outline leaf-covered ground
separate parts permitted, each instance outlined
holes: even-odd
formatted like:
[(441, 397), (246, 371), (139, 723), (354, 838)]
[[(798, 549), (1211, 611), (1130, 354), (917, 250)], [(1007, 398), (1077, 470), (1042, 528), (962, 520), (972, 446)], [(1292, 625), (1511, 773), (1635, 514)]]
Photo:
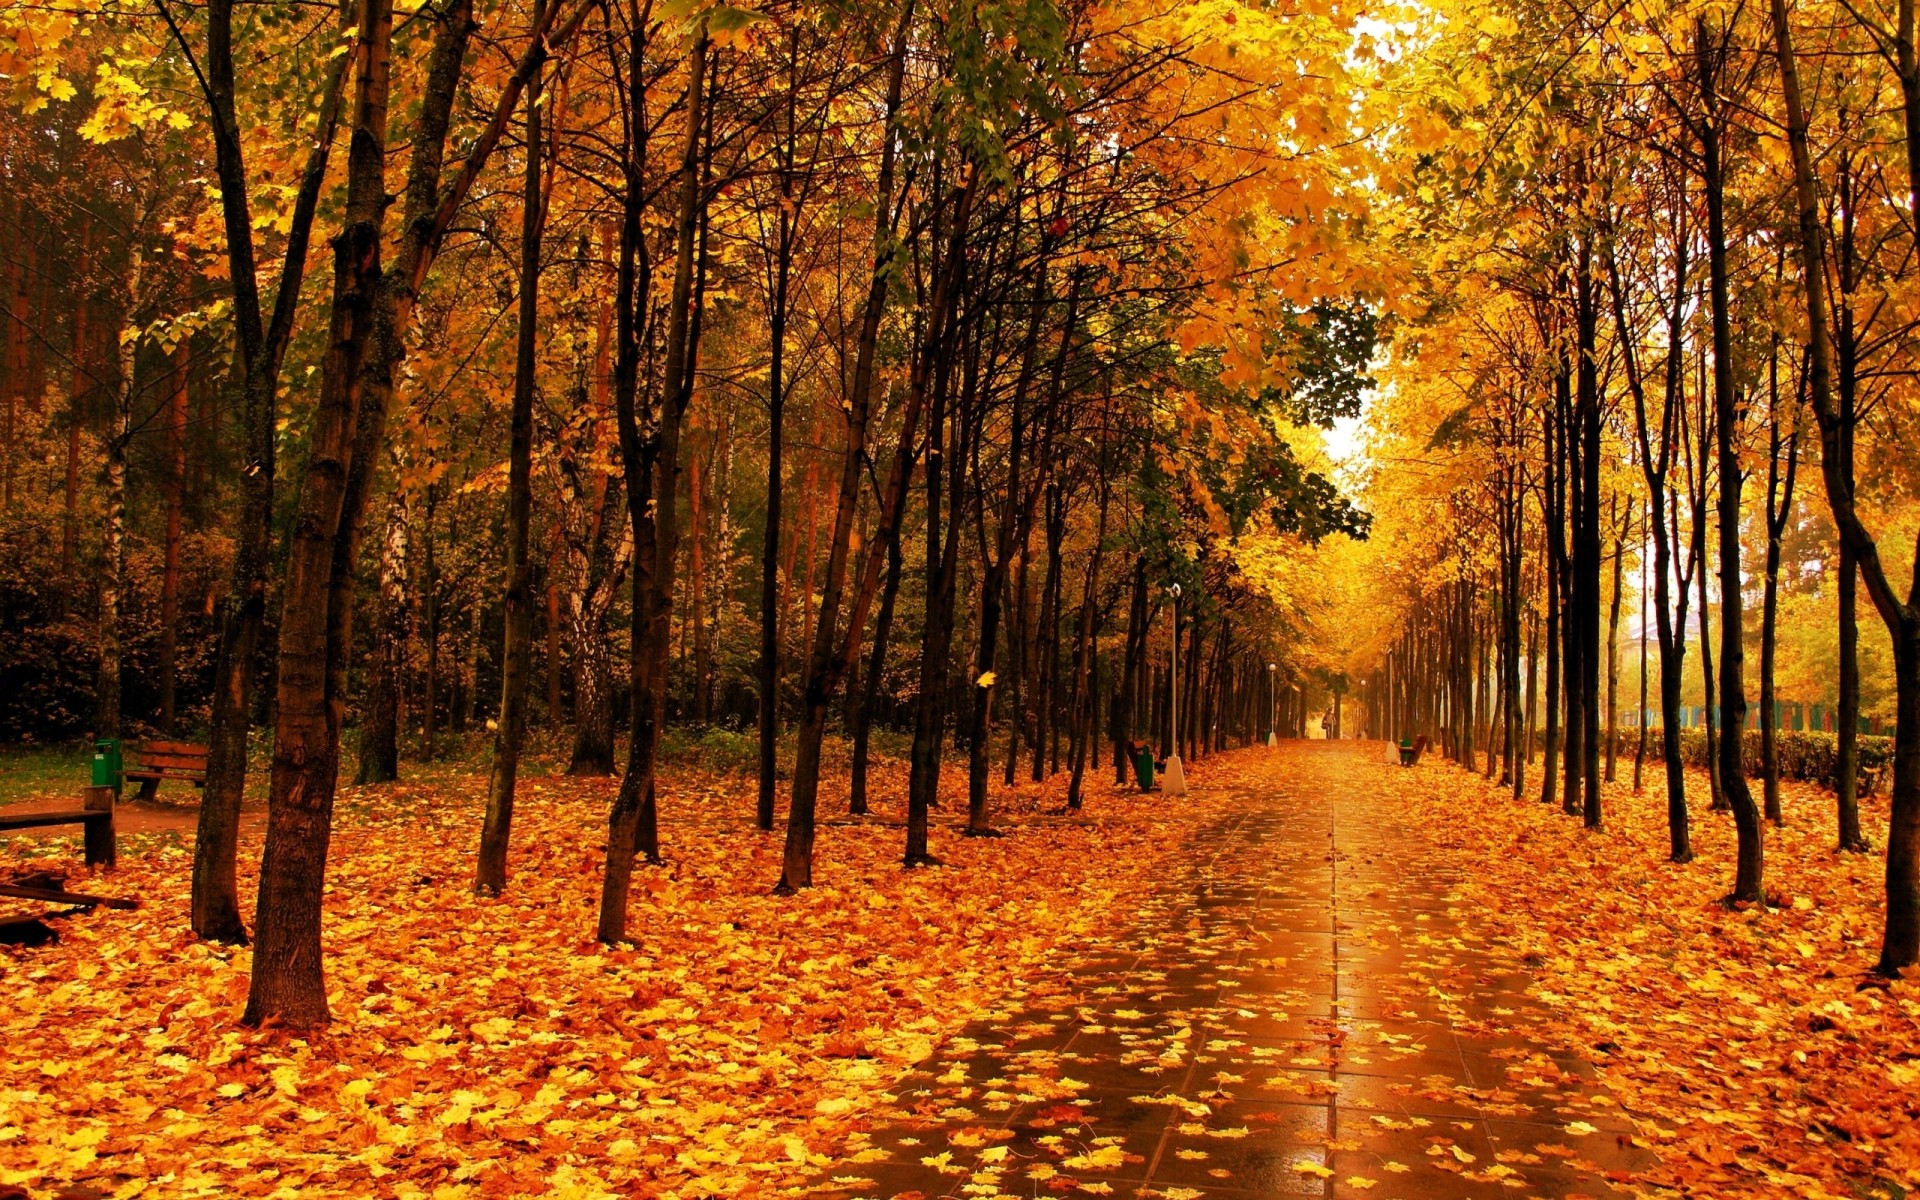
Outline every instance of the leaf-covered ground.
[[(635, 948), (608, 951), (589, 940), (610, 783), (538, 777), (523, 786), (510, 893), (495, 902), (468, 893), (483, 777), (454, 775), (344, 794), (334, 847), (327, 937), (336, 1024), (312, 1039), (238, 1026), (248, 954), (200, 945), (184, 929), (188, 850), (177, 835), (125, 838), (122, 869), (86, 886), (145, 900), (139, 912), (97, 912), (62, 921), (58, 946), (0, 950), (10, 1005), (0, 1023), (0, 1181), (47, 1195), (70, 1183), (117, 1195), (661, 1196), (800, 1194), (892, 1118), (910, 1066), (973, 1056), (965, 1031), (1036, 1008), (1064, 1013), (1112, 999), (1117, 1021), (1154, 1024), (1154, 985), (1089, 1001), (1070, 995), (1063, 950), (1103, 945), (1174, 872), (1170, 855), (1288, 757), (1251, 752), (1204, 763), (1195, 782), (1223, 785), (1184, 802), (1117, 796), (1102, 778), (1080, 820), (1049, 816), (1060, 795), (1025, 791), (1006, 805), (1012, 837), (980, 841), (935, 831), (944, 869), (900, 872), (898, 826), (836, 823), (821, 835), (820, 887), (793, 899), (771, 897), (780, 839), (749, 827), (750, 789), (738, 775), (677, 769), (662, 805), (670, 866), (638, 873)], [(1543, 1003), (1542, 1030), (1592, 1064), (1662, 1163), (1629, 1177), (1637, 1190), (1720, 1196), (1898, 1197), (1920, 1181), (1920, 990), (1868, 976), (1879, 938), (1881, 859), (1832, 852), (1830, 795), (1789, 786), (1786, 828), (1768, 831), (1769, 910), (1727, 910), (1732, 826), (1696, 796), (1694, 864), (1667, 863), (1660, 775), (1639, 795), (1611, 786), (1603, 833), (1433, 759), (1414, 770), (1360, 770), (1381, 869), (1411, 849), (1491, 952), (1527, 967), (1526, 1001)], [(1480, 973), (1366, 926), (1353, 963), (1378, 984), (1357, 994), (1361, 1024), (1425, 1004), (1506, 1004), (1472, 994)], [(1367, 1170), (1374, 1145), (1324, 1140), (1308, 1165), (1403, 1195), (1419, 1175)], [(0, 873), (56, 861), (78, 872), (72, 843), (13, 839), (0, 850)], [(1357, 1040), (1343, 1060), (1362, 1079), (1406, 1047)], [(1203, 1190), (1227, 1164), (1209, 1145), (1167, 1161), (1208, 1167)], [(1505, 1195), (1531, 1169), (1523, 1153), (1516, 1171), (1481, 1182)], [(1868, 803), (1868, 833), (1884, 834), (1885, 804)], [(880, 779), (883, 800), (902, 791), (893, 767)], [(1519, 1102), (1536, 1082), (1507, 1072)], [(1262, 922), (1262, 939), (1300, 939)], [(259, 847), (243, 844), (243, 876)]]
[[(1827, 1197), (1900, 1196), (1920, 1185), (1920, 984), (1873, 978), (1883, 911), (1883, 856), (1836, 854), (1832, 795), (1809, 785), (1784, 785), (1785, 827), (1766, 829), (1768, 910), (1734, 912), (1719, 901), (1731, 888), (1734, 836), (1730, 815), (1708, 811), (1705, 775), (1689, 774), (1695, 862), (1668, 863), (1664, 774), (1649, 769), (1641, 796), (1631, 793), (1631, 761), (1619, 764), (1620, 783), (1605, 788), (1607, 830), (1596, 835), (1533, 798), (1522, 803), (1437, 760), (1399, 775), (1410, 819), (1468, 866), (1459, 889), (1495, 929), (1539, 966), (1539, 992), (1554, 1002), (1570, 1041), (1604, 1049), (1603, 1075), (1665, 1160), (1666, 1182), (1701, 1194)], [(1868, 833), (1883, 847), (1887, 811), (1884, 799), (1863, 802)]]
[[(668, 867), (636, 874), (635, 947), (613, 951), (590, 941), (612, 781), (525, 780), (517, 810), (510, 890), (497, 902), (469, 894), (484, 776), (344, 792), (331, 857), (326, 934), (333, 1027), (309, 1039), (239, 1026), (250, 956), (196, 941), (185, 928), (189, 850), (177, 836), (123, 838), (121, 869), (84, 886), (144, 900), (138, 912), (98, 911), (63, 921), (57, 946), (0, 949), (9, 1002), (0, 1023), (0, 1182), (47, 1194), (74, 1183), (111, 1195), (435, 1196), (696, 1196), (782, 1193), (827, 1159), (886, 1085), (987, 1006), (1013, 1002), (1044, 981), (1056, 947), (1128, 916), (1124, 896), (1178, 844), (1181, 824), (1203, 817), (1208, 803), (1120, 796), (1100, 777), (1082, 819), (1049, 816), (1060, 795), (1025, 792), (1005, 805), (1010, 837), (974, 840), (937, 827), (934, 850), (949, 866), (903, 873), (897, 824), (838, 825), (821, 830), (816, 889), (774, 898), (781, 836), (751, 829), (751, 785), (736, 775), (677, 770), (661, 801)], [(81, 876), (72, 842), (17, 839), (0, 848), (0, 873), (63, 862)], [(899, 778), (879, 780), (879, 818), (898, 817)], [(257, 862), (257, 837), (242, 843), (243, 878)], [(964, 807), (950, 794), (946, 820)]]

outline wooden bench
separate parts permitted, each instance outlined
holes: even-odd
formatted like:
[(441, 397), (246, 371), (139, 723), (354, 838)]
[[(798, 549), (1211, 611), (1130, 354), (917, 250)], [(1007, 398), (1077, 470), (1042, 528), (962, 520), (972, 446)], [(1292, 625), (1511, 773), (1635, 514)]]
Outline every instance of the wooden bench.
[(137, 761), (134, 766), (123, 771), (124, 779), (140, 781), (139, 800), (153, 800), (162, 780), (189, 781), (197, 787), (205, 787), (209, 748), (205, 746), (187, 743), (155, 741), (133, 750)]
[(1423, 734), (1412, 739), (1411, 743), (1403, 742), (1399, 747), (1400, 764), (1404, 767), (1411, 767), (1417, 764), (1428, 745), (1429, 738)]
[(109, 787), (90, 787), (84, 790), (81, 809), (46, 812), (18, 813), (0, 807), (0, 831), (78, 824), (83, 825), (83, 852), (87, 865), (113, 866), (118, 862), (114, 817), (114, 790)]

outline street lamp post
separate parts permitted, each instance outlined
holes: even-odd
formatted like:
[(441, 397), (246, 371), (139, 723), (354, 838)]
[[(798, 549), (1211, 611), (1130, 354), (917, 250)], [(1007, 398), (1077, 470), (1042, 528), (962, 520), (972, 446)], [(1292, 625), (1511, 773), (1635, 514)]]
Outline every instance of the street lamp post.
[(1179, 755), (1180, 717), (1179, 623), (1181, 588), (1177, 582), (1170, 585), (1168, 590), (1173, 606), (1173, 630), (1170, 708), (1171, 726), (1171, 742), (1161, 787), (1163, 794), (1183, 795), (1186, 790), (1182, 765)]

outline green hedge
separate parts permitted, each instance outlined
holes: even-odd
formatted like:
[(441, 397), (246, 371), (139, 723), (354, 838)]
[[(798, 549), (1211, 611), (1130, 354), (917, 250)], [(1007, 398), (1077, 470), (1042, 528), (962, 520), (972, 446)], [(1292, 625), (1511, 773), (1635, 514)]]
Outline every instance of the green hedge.
[[(1837, 735), (1828, 731), (1776, 731), (1776, 751), (1782, 779), (1809, 781), (1831, 786), (1836, 772)], [(1879, 771), (1892, 761), (1893, 739), (1887, 736), (1859, 735), (1856, 741), (1860, 772)], [(1697, 727), (1680, 730), (1682, 759), (1689, 765), (1705, 768), (1707, 764), (1706, 730)], [(1745, 755), (1751, 771), (1757, 774), (1761, 760), (1761, 731), (1745, 730)], [(1639, 730), (1619, 730), (1618, 755), (1630, 759), (1637, 749)], [(1648, 758), (1656, 761), (1662, 753), (1661, 730), (1657, 727), (1648, 730)]]

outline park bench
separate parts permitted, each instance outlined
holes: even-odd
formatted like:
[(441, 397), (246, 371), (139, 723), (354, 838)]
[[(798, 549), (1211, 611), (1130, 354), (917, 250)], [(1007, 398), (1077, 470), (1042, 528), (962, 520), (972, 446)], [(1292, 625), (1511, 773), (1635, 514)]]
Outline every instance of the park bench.
[(135, 750), (136, 764), (123, 772), (125, 779), (140, 781), (139, 800), (153, 800), (162, 781), (171, 780), (191, 782), (197, 787), (204, 787), (206, 780), (208, 747), (189, 743), (153, 741)]
[(1428, 744), (1429, 740), (1425, 734), (1416, 737), (1409, 742), (1403, 741), (1399, 747), (1400, 763), (1403, 767), (1411, 767), (1417, 764)]
[(83, 826), (83, 852), (87, 865), (114, 866), (117, 861), (114, 815), (114, 790), (110, 787), (90, 787), (84, 790), (81, 809), (18, 813), (0, 807), (0, 832), (23, 829), (78, 824)]

